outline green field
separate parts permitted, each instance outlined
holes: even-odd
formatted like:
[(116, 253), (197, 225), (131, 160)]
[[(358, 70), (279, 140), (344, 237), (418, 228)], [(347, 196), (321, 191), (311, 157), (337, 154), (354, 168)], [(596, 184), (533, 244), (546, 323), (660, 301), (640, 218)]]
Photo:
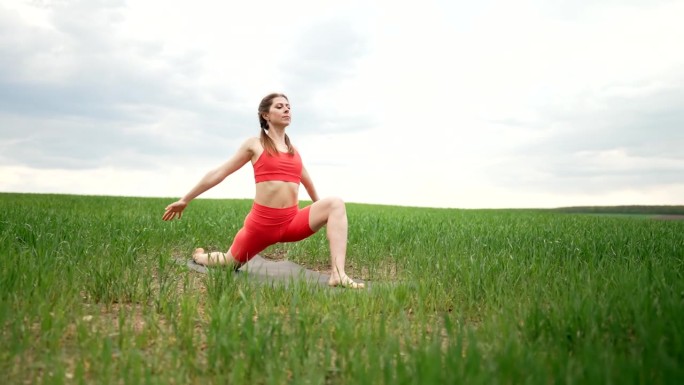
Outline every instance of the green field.
[[(5, 383), (189, 384), (196, 383), (267, 384), (594, 384), (684, 384), (684, 221), (663, 221), (625, 216), (603, 216), (545, 210), (474, 210), (434, 209), (348, 204), (349, 225), (348, 274), (372, 282), (371, 290), (355, 291), (294, 282), (286, 287), (260, 284), (217, 268), (204, 276), (174, 262), (171, 256), (188, 255), (195, 246), (225, 251), (252, 203), (245, 200), (194, 200), (181, 221), (161, 222), (162, 209), (173, 199), (13, 194), (0, 194), (0, 371)], [(285, 258), (313, 269), (327, 269), (328, 249), (323, 231), (303, 242), (271, 247), (264, 255)]]

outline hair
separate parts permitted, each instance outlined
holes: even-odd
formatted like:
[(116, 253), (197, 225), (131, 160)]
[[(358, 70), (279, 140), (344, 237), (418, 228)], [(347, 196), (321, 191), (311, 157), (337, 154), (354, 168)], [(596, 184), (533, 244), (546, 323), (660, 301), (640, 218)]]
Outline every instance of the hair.
[[(286, 95), (279, 93), (271, 93), (262, 99), (258, 109), (258, 116), (261, 129), (260, 132), (260, 141), (265, 150), (270, 154), (273, 155), (278, 153), (277, 147), (272, 139), (268, 136), (267, 131), (269, 128), (268, 123), (263, 116), (264, 114), (268, 113), (273, 103), (273, 100), (278, 97), (282, 97), (289, 101)], [(287, 146), (289, 154), (294, 154), (294, 148), (291, 143), (289, 137), (285, 133), (285, 142)]]

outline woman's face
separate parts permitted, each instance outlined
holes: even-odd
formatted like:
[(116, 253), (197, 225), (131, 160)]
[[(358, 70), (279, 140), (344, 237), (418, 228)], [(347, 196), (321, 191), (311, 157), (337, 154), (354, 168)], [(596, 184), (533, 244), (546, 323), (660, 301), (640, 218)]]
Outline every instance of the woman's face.
[(266, 120), (270, 122), (274, 126), (280, 126), (284, 127), (290, 124), (291, 120), (291, 113), (289, 101), (283, 97), (276, 97), (273, 101), (266, 117)]

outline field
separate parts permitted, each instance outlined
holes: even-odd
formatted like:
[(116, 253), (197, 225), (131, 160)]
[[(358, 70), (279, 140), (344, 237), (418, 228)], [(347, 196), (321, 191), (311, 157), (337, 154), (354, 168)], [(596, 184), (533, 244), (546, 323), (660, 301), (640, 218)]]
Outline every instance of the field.
[[(660, 221), (641, 216), (590, 215), (549, 210), (472, 210), (434, 209), (348, 204), (349, 225), (348, 274), (373, 282), (370, 291), (333, 289), (297, 282), (285, 286), (260, 284), (218, 268), (204, 276), (174, 262), (172, 256), (188, 255), (195, 246), (225, 251), (252, 203), (240, 200), (194, 200), (181, 221), (163, 222), (160, 215), (171, 199), (12, 194), (0, 194), (0, 371), (5, 383), (189, 384), (196, 383), (267, 384), (554, 384), (684, 384), (684, 221)], [(314, 269), (327, 269), (328, 252), (325, 234), (321, 232), (301, 243), (273, 246), (263, 254), (269, 258), (285, 258)]]

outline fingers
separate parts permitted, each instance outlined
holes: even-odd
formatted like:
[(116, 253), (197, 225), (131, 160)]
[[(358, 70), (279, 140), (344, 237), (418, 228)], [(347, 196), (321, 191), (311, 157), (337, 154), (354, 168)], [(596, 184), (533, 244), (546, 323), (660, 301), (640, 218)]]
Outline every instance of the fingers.
[(174, 211), (171, 209), (167, 209), (162, 218), (165, 222), (166, 221), (174, 219), (177, 214), (178, 216), (179, 220), (180, 219), (182, 215), (182, 212), (178, 212)]
[(182, 213), (185, 208), (186, 204), (178, 204), (181, 202), (174, 202), (166, 207), (165, 209), (165, 213), (163, 214), (162, 219), (166, 221), (174, 219), (177, 216), (179, 220), (180, 219), (182, 218)]

